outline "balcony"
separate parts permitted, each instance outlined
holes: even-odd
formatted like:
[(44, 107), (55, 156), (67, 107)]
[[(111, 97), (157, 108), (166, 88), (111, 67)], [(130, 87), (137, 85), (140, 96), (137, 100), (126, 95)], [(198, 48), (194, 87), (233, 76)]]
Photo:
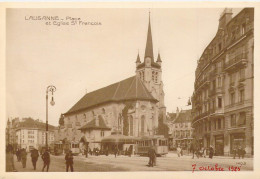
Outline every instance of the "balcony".
[(196, 86), (195, 86), (197, 90), (201, 88), (209, 86), (210, 83), (209, 78), (210, 77), (205, 77), (204, 79), (199, 81), (200, 82), (197, 82)]
[(209, 115), (211, 113), (208, 111), (206, 112), (205, 112), (195, 117), (193, 121), (194, 122)]
[(225, 63), (224, 67), (225, 71), (230, 72), (234, 71), (235, 69), (242, 68), (246, 66), (248, 61), (247, 58), (247, 54), (245, 53), (241, 53), (239, 54), (235, 57), (236, 58), (231, 59), (227, 62)]

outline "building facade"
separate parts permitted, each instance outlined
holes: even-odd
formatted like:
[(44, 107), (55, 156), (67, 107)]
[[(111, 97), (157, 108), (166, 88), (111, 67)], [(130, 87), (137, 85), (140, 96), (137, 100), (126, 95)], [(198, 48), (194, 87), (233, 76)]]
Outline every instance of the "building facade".
[(240, 146), (244, 148), (247, 156), (253, 155), (254, 127), (253, 111), (254, 87), (254, 8), (245, 8), (238, 13), (235, 17), (232, 17), (232, 9), (225, 9), (220, 17), (218, 29), (216, 35), (206, 48), (198, 61), (195, 76), (194, 91), (192, 99), (193, 120), (192, 125), (195, 129), (196, 137), (204, 147), (214, 146), (216, 155), (231, 155), (234, 148)]
[[(17, 149), (18, 148), (23, 148), (27, 150), (28, 151), (33, 148), (40, 149), (46, 145), (46, 124), (42, 122), (36, 120), (30, 119), (24, 119), (18, 122), (17, 122), (13, 128), (15, 132), (15, 138), (14, 143)], [(53, 144), (55, 140), (54, 137), (54, 133), (55, 127), (51, 125), (49, 125), (48, 136), (48, 145)]]
[[(164, 97), (161, 64), (162, 62), (159, 53), (156, 63), (154, 58), (150, 17), (149, 19), (148, 30), (144, 61), (141, 62), (139, 54), (137, 55), (136, 66), (136, 73), (134, 76), (108, 86), (89, 93), (82, 97), (72, 108), (61, 116), (63, 123), (60, 127), (59, 131), (57, 135), (60, 141), (66, 138), (69, 141), (81, 141), (82, 137), (86, 138), (87, 142), (98, 143), (105, 137), (113, 132), (120, 132), (127, 136), (132, 136), (136, 137), (141, 136), (155, 135), (158, 125), (158, 117), (161, 113), (165, 118), (166, 109), (164, 105)], [(96, 126), (89, 128), (93, 122)], [(98, 126), (102, 124), (103, 126)]]
[(193, 134), (192, 121), (191, 110), (182, 110), (180, 111), (177, 109), (176, 113), (171, 113), (167, 115), (172, 119), (168, 120), (169, 134), (169, 138), (170, 148), (175, 149), (176, 149), (178, 145), (182, 147), (184, 149), (188, 149), (193, 139)]

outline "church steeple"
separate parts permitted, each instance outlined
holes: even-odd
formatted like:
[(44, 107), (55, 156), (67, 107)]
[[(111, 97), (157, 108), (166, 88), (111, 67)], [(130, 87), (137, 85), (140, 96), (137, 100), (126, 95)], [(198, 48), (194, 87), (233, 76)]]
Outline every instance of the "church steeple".
[(138, 55), (137, 58), (136, 63), (141, 63), (139, 53), (138, 51)]
[(137, 56), (136, 63), (136, 67), (138, 67), (141, 63), (139, 53), (139, 51)]
[(148, 28), (147, 39), (145, 51), (145, 58), (148, 57), (149, 57), (153, 60), (154, 60), (153, 51), (152, 35), (151, 31), (150, 16), (150, 11), (149, 14), (149, 21)]
[(156, 60), (157, 64), (159, 62), (163, 62), (161, 60), (160, 53), (158, 53), (157, 62)]

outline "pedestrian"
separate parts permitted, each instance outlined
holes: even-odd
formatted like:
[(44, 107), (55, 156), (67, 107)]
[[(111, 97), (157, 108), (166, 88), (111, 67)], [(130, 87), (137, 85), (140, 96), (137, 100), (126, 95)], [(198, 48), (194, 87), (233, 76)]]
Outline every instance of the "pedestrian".
[(190, 150), (192, 154), (192, 159), (194, 159), (195, 147), (193, 141), (190, 146)]
[(239, 159), (242, 158), (244, 158), (244, 148), (243, 150), (241, 145), (240, 147), (239, 145), (238, 152)]
[(71, 172), (73, 172), (73, 157), (71, 149), (66, 155), (65, 157), (66, 163), (66, 171), (67, 173), (70, 167)]
[(206, 158), (207, 152), (207, 148), (204, 148), (203, 151), (203, 157)]
[(42, 171), (46, 170), (45, 169), (46, 166), (47, 168), (46, 172), (47, 171), (48, 172), (50, 164), (50, 154), (47, 148), (44, 153), (42, 155), (43, 162), (43, 166)]
[(27, 154), (26, 150), (24, 148), (21, 150), (21, 154), (19, 155), (21, 155), (21, 159), (23, 168), (26, 168)]
[(16, 171), (14, 163), (13, 151), (13, 147), (11, 145), (7, 145), (6, 150), (6, 172), (12, 172)]
[(16, 151), (17, 160), (19, 163), (21, 159), (20, 158), (20, 150), (19, 147)]
[(237, 147), (238, 146), (234, 147), (233, 152), (233, 159), (235, 159), (238, 151)]
[(37, 149), (33, 148), (33, 150), (31, 152), (31, 158), (34, 169), (35, 171), (36, 169), (36, 165), (39, 155), (39, 153)]
[(242, 159), (244, 159), (244, 154), (245, 156), (246, 152), (244, 148), (241, 149), (242, 155)]
[(118, 154), (118, 147), (116, 146), (114, 150), (114, 151), (115, 159)]
[(108, 156), (109, 152), (108, 146), (106, 149), (106, 156)]
[(86, 146), (85, 151), (85, 155), (87, 159), (88, 157), (88, 146)]
[(149, 162), (148, 165), (149, 167), (153, 167), (155, 164), (156, 157), (156, 153), (152, 145), (148, 151)]
[(179, 158), (181, 155), (181, 149), (179, 145), (178, 145), (177, 150), (177, 154)]
[(133, 146), (131, 145), (128, 150), (128, 156), (131, 157), (133, 148)]
[(214, 150), (212, 145), (210, 145), (209, 152), (209, 158), (213, 159), (211, 158), (213, 158)]

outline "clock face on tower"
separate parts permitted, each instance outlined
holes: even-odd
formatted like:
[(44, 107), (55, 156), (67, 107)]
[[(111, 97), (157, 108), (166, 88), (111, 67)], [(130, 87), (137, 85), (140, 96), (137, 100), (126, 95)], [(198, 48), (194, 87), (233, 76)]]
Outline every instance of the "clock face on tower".
[(151, 66), (151, 58), (147, 57), (145, 60), (146, 66)]

